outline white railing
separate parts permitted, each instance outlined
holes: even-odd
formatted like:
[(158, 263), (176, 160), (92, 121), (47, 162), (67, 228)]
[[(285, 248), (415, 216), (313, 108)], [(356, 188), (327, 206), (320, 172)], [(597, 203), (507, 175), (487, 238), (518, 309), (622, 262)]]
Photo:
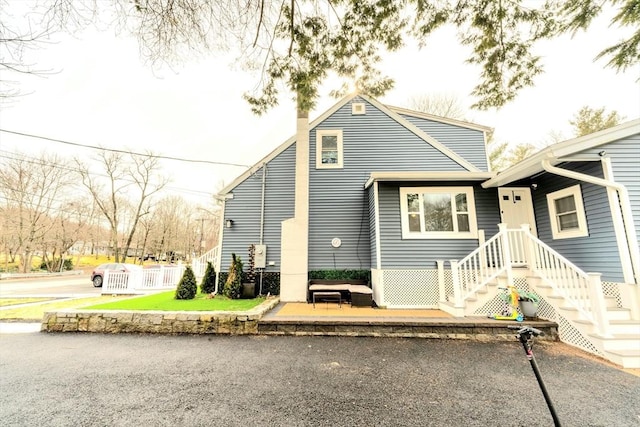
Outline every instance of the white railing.
[(180, 281), (186, 267), (183, 265), (180, 264), (176, 265), (162, 265), (157, 268), (148, 268), (126, 272), (105, 270), (103, 279), (102, 294), (128, 294), (152, 290), (174, 289)]
[(564, 297), (565, 303), (579, 312), (584, 319), (592, 322), (599, 333), (606, 336), (609, 330), (609, 323), (606, 314), (606, 305), (601, 281), (599, 273), (586, 273), (529, 232), (528, 227), (522, 227), (523, 234), (527, 240), (528, 259), (533, 260), (529, 264), (530, 268), (551, 287), (557, 295)]
[(512, 266), (527, 266), (553, 289), (555, 294), (563, 297), (566, 304), (578, 311), (583, 318), (593, 323), (597, 331), (602, 335), (608, 335), (609, 326), (606, 314), (606, 306), (599, 273), (586, 273), (536, 237), (530, 231), (528, 225), (524, 225), (519, 229), (506, 229), (506, 224), (499, 224), (499, 230), (497, 234), (460, 261), (451, 260), (454, 304), (458, 308), (464, 307), (464, 301), (472, 296), (481, 288), (500, 275), (505, 274), (509, 284), (513, 283)]
[(464, 307), (464, 301), (488, 283), (503, 273), (508, 270), (509, 260), (509, 245), (505, 244), (507, 240), (507, 232), (506, 225), (500, 224), (500, 232), (494, 236), (464, 258), (460, 261), (452, 260), (450, 262), (452, 271), (453, 291), (454, 302), (456, 307)]
[(199, 278), (203, 277), (207, 267), (207, 263), (211, 262), (215, 268), (218, 262), (219, 252), (220, 246), (217, 246), (204, 254), (192, 260), (192, 268), (196, 277)]

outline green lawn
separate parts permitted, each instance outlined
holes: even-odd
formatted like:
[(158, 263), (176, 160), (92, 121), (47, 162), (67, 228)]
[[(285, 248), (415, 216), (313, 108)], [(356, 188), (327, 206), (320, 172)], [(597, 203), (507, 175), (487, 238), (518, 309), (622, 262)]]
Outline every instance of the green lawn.
[(147, 310), (170, 311), (246, 311), (258, 305), (264, 301), (264, 298), (248, 299), (238, 299), (234, 300), (219, 296), (211, 299), (207, 299), (207, 294), (198, 294), (194, 300), (178, 300), (174, 299), (175, 291), (170, 291), (146, 296), (127, 299), (85, 307), (81, 309), (92, 310)]

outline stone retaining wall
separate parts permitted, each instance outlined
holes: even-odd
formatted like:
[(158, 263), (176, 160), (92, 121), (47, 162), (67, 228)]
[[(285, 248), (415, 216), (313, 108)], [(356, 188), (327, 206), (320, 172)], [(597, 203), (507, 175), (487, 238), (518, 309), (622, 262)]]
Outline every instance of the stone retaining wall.
[(267, 312), (278, 304), (279, 298), (273, 298), (268, 300), (251, 310), (240, 312), (188, 312), (138, 311), (117, 311), (109, 310), (99, 311), (67, 310), (45, 313), (40, 331), (51, 332), (88, 332), (111, 333), (151, 333), (174, 334), (229, 334), (233, 335), (258, 334), (258, 320)]

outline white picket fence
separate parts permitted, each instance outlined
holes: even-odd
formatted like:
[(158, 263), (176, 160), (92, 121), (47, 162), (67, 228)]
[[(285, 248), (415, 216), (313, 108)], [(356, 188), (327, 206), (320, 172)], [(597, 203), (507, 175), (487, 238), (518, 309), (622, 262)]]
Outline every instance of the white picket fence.
[(161, 265), (157, 268), (142, 269), (126, 272), (105, 270), (103, 279), (102, 294), (131, 294), (154, 290), (166, 290), (175, 289), (181, 278), (185, 270), (185, 265), (179, 264), (166, 266)]

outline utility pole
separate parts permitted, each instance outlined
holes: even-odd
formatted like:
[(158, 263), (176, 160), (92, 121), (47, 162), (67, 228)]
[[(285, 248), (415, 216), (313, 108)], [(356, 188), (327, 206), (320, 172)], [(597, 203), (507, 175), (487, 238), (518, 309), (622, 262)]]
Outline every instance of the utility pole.
[(207, 218), (200, 218), (196, 220), (201, 222), (200, 232), (199, 247), (198, 256), (201, 256), (202, 254), (203, 237), (204, 233), (204, 221), (209, 219)]

